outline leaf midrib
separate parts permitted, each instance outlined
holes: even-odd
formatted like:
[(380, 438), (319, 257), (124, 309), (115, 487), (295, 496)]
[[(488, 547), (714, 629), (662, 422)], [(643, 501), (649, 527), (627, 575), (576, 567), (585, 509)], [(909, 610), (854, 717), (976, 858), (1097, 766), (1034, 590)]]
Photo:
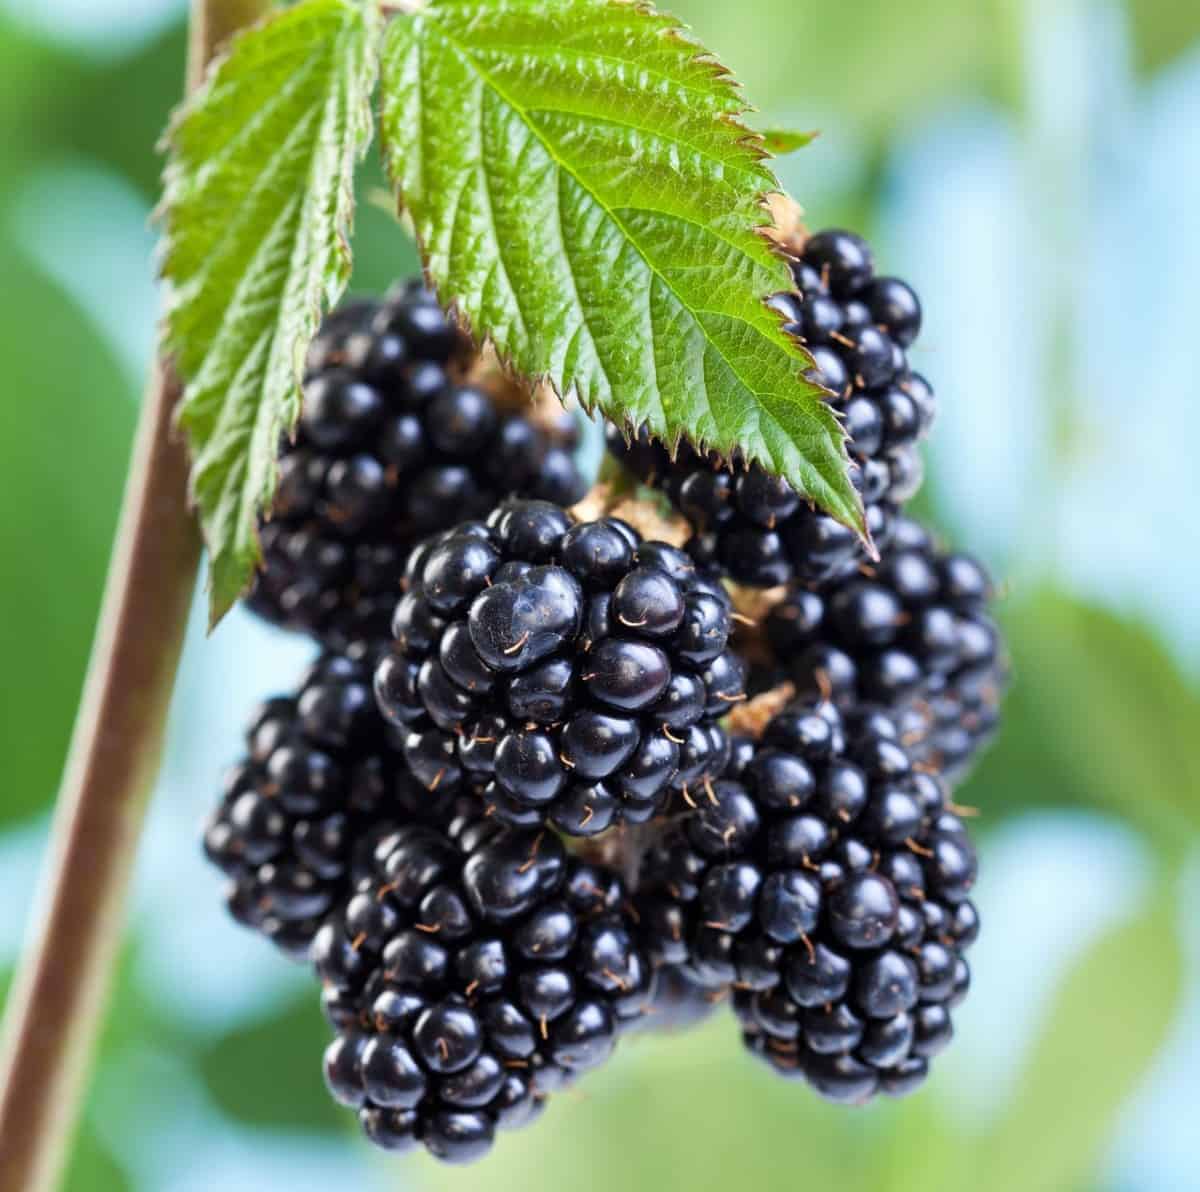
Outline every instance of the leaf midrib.
[[(589, 111), (559, 106), (526, 107), (515, 103), (487, 70), (461, 42), (446, 31), (442, 23), (434, 21), (446, 39), (468, 54), (477, 73), (512, 107), (527, 117), (525, 122), (549, 149), (551, 144), (528, 117), (536, 112), (556, 113), (577, 119), (632, 130), (661, 143), (665, 142), (660, 132), (630, 121), (621, 121)], [(722, 172), (733, 171), (770, 188), (773, 179), (759, 160), (748, 164), (727, 161), (707, 148), (681, 136), (678, 142), (685, 145), (696, 155), (718, 166)], [(507, 52), (546, 59), (551, 56), (544, 48), (540, 49), (521, 43), (492, 43), (482, 53)], [(710, 94), (688, 84), (683, 84), (652, 68), (639, 64), (639, 68), (660, 79), (669, 86), (677, 86), (691, 94), (711, 98)], [(720, 119), (733, 120), (748, 108), (734, 104), (713, 109), (712, 114)], [(627, 69), (629, 64), (611, 56), (589, 51), (571, 51), (581, 58), (596, 58)], [(751, 129), (745, 129), (747, 136), (755, 135)], [(562, 161), (555, 153), (555, 160)]]
[[(592, 198), (622, 232), (652, 274), (661, 281), (681, 309), (693, 322), (704, 340), (717, 354), (747, 392), (755, 392), (741, 371), (712, 338), (667, 277), (648, 256), (640, 241), (619, 217), (614, 209), (589, 187), (574, 169), (569, 166), (557, 149), (530, 118), (528, 109), (513, 98), (472, 55), (469, 47), (447, 31), (443, 24), (435, 19), (417, 17), (418, 21), (433, 29), (473, 72), (517, 115), (562, 171), (572, 177)], [(762, 414), (787, 438), (787, 433), (776, 417), (760, 404), (756, 403)], [(708, 396), (709, 386), (706, 378), (704, 384), (704, 400), (709, 416), (713, 418), (713, 406)], [(770, 452), (774, 466), (779, 467), (776, 451), (760, 433), (764, 448)], [(744, 256), (748, 255), (742, 247), (725, 237), (719, 237)], [(722, 311), (722, 316), (753, 326), (746, 320)], [(784, 345), (776, 344), (777, 349), (791, 357)], [(808, 469), (820, 476), (815, 466), (806, 461)], [(797, 379), (802, 358), (796, 356)]]

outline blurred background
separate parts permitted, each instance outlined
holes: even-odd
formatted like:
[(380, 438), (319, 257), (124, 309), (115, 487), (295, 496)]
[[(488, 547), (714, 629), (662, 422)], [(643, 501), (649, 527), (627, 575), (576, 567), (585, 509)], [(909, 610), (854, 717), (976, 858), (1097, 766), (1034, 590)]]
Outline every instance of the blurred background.
[[(911, 279), (927, 307), (916, 363), (940, 394), (922, 511), (1000, 576), (1016, 674), (1001, 738), (959, 798), (981, 808), (983, 937), (972, 955), (975, 990), (956, 1016), (960, 1037), (917, 1098), (856, 1112), (827, 1107), (743, 1057), (729, 1017), (679, 1039), (631, 1041), (613, 1063), (553, 1106), (541, 1128), (504, 1139), (484, 1166), (463, 1173), (373, 1154), (323, 1090), (318, 1059), (327, 1035), (306, 976), (227, 921), (196, 837), (224, 766), (238, 754), (240, 717), (259, 696), (292, 687), (308, 650), (236, 613), (207, 641), (197, 608), (173, 710), (169, 749), (140, 861), (121, 973), (67, 1182), (70, 1192), (158, 1192), (429, 1188), (824, 1189), (1170, 1192), (1200, 1187), (1200, 917), (1200, 574), (1196, 277), (1200, 275), (1200, 6), (1176, 0), (861, 0), (853, 4), (760, 0), (676, 0), (672, 6), (735, 71), (767, 124), (822, 130), (815, 145), (778, 165), (815, 227), (843, 222), (873, 237), (883, 269)], [(7, 675), (0, 726), (0, 996), (18, 952), (89, 647), (156, 315), (150, 212), (157, 194), (156, 138), (182, 85), (183, 0), (0, 0), (0, 559), (0, 651)], [(356, 238), (356, 289), (378, 289), (415, 266), (411, 249), (387, 214), (363, 203)]]

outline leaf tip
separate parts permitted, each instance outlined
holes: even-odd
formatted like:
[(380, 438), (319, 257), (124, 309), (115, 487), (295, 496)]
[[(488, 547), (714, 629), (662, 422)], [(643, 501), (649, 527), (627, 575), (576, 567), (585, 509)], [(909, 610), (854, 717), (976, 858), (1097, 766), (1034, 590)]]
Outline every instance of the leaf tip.
[(857, 500), (854, 513), (854, 528), (859, 535), (869, 560), (872, 564), (878, 564), (881, 559), (880, 551), (875, 543), (865, 519), (865, 511), (860, 501)]
[(209, 552), (209, 567), (207, 584), (208, 606), (207, 633), (212, 634), (223, 619), (252, 588), (256, 577), (256, 570), (259, 559), (257, 535), (245, 550), (218, 550)]

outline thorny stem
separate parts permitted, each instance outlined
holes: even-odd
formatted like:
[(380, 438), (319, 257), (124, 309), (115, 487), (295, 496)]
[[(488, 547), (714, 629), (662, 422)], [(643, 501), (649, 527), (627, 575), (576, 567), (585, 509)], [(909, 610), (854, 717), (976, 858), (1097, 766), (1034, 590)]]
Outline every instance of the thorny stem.
[[(57, 1185), (71, 1139), (120, 944), (125, 899), (149, 794), (156, 776), (166, 718), (200, 557), (200, 541), (186, 501), (187, 460), (171, 423), (180, 389), (168, 363), (154, 365), (143, 405), (97, 632), (54, 821), (29, 942), (10, 994), (0, 1045), (0, 1192), (48, 1192)], [(266, 13), (270, 0), (193, 0), (189, 33), (187, 88), (198, 86), (206, 63), (234, 30)]]

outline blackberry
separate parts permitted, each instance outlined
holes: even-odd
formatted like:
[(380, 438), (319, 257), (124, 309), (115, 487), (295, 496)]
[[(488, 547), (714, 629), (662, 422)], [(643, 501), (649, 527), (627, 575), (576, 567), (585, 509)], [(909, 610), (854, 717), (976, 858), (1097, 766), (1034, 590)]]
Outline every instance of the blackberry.
[(496, 1130), (524, 1125), (538, 1116), (547, 1096), (607, 1059), (619, 1034), (638, 1024), (654, 994), (655, 971), (635, 941), (623, 884), (613, 873), (570, 855), (554, 833), (507, 828), (489, 820), (458, 819), (447, 832), (409, 825), (378, 845), (372, 868), (347, 905), (320, 930), (311, 950), (337, 1034), (325, 1055), (326, 1080), (336, 1100), (356, 1110), (368, 1138), (387, 1149), (405, 1149), (421, 1143), (438, 1159), (471, 1162), (489, 1149)]
[(323, 917), (345, 898), (379, 836), (399, 822), (445, 819), (449, 811), (430, 797), (408, 774), (398, 749), (387, 741), (388, 730), (373, 702), (370, 664), (360, 657), (326, 654), (305, 675), (295, 695), (269, 699), (253, 714), (246, 736), (248, 755), (229, 772), (222, 799), (206, 825), (203, 840), (206, 856), (230, 878), (226, 903), (236, 920), (264, 934), (289, 954), (302, 958)]
[[(900, 279), (875, 276), (872, 254), (865, 241), (852, 233), (831, 229), (808, 238), (792, 266), (797, 291), (773, 296), (770, 304), (783, 316), (785, 329), (808, 347), (815, 364), (808, 376), (830, 391), (829, 402), (846, 427), (852, 478), (865, 504), (868, 527), (877, 546), (886, 545), (897, 508), (916, 492), (923, 475), (916, 443), (929, 431), (935, 412), (935, 397), (927, 380), (909, 368), (906, 351), (920, 331), (921, 307), (913, 290)], [(745, 468), (736, 454), (728, 464), (683, 444), (674, 460), (642, 430), (630, 444), (616, 427), (608, 428), (609, 447), (642, 481), (664, 490), (697, 530), (688, 548), (702, 562), (720, 564), (736, 582), (757, 587), (823, 579), (855, 566), (861, 557), (854, 533), (806, 503), (784, 481), (768, 475), (757, 463)]]
[(896, 519), (894, 538), (877, 563), (823, 583), (791, 586), (765, 617), (765, 658), (762, 642), (741, 642), (748, 651), (758, 651), (761, 663), (751, 678), (753, 691), (790, 679), (801, 696), (829, 698), (839, 706), (875, 705), (898, 716), (906, 745), (949, 777), (957, 777), (996, 727), (999, 696), (1004, 684), (1005, 664), (999, 631), (988, 611), (993, 588), (986, 570), (968, 555), (943, 551), (919, 523), (904, 517)]
[(575, 426), (567, 413), (544, 429), (525, 416), (503, 410), (491, 393), (466, 379), (470, 348), (421, 285), (409, 282), (380, 302), (358, 302), (329, 315), (307, 356), (302, 412), (295, 440), (280, 445), (279, 486), (272, 515), (259, 526), (265, 564), (248, 604), (270, 621), (313, 634), (332, 647), (385, 638), (408, 549), (419, 539), (487, 510), (506, 494), (521, 493), (570, 503), (582, 496), (584, 485), (573, 461)]
[(968, 775), (974, 762), (993, 738), (999, 727), (999, 703), (1008, 680), (1007, 662), (1000, 660), (981, 674), (967, 674), (961, 682), (939, 675), (921, 697), (897, 715), (903, 737), (915, 760), (931, 766), (952, 782), (958, 783)]
[(659, 963), (680, 966), (684, 975), (704, 986), (734, 985), (734, 1003), (748, 1049), (785, 1075), (802, 1075), (823, 1097), (861, 1103), (878, 1092), (900, 1095), (922, 1082), (930, 1060), (952, 1037), (950, 1011), (968, 991), (969, 970), (963, 954), (978, 934), (978, 918), (969, 896), (976, 874), (976, 855), (941, 778), (916, 766), (903, 746), (897, 725), (879, 712), (845, 718), (829, 704), (797, 704), (770, 721), (758, 747), (738, 741), (725, 776), (713, 783), (697, 811), (679, 820), (645, 856), (637, 907), (644, 940)]
[(407, 591), (395, 610), (393, 648), (376, 670), (376, 694), (383, 714), (403, 731), (408, 765), (430, 789), (453, 792), (465, 783), (480, 788), (495, 818), (512, 825), (531, 827), (547, 821), (569, 835), (594, 836), (616, 822), (643, 823), (661, 811), (670, 790), (698, 784), (722, 769), (728, 740), (717, 722), (744, 696), (743, 665), (726, 646), (732, 626), (730, 599), (717, 579), (701, 574), (687, 554), (662, 542), (644, 541), (630, 525), (613, 517), (580, 523), (555, 503), (513, 500), (500, 505), (485, 522), (467, 522), (414, 550), (406, 576)]

